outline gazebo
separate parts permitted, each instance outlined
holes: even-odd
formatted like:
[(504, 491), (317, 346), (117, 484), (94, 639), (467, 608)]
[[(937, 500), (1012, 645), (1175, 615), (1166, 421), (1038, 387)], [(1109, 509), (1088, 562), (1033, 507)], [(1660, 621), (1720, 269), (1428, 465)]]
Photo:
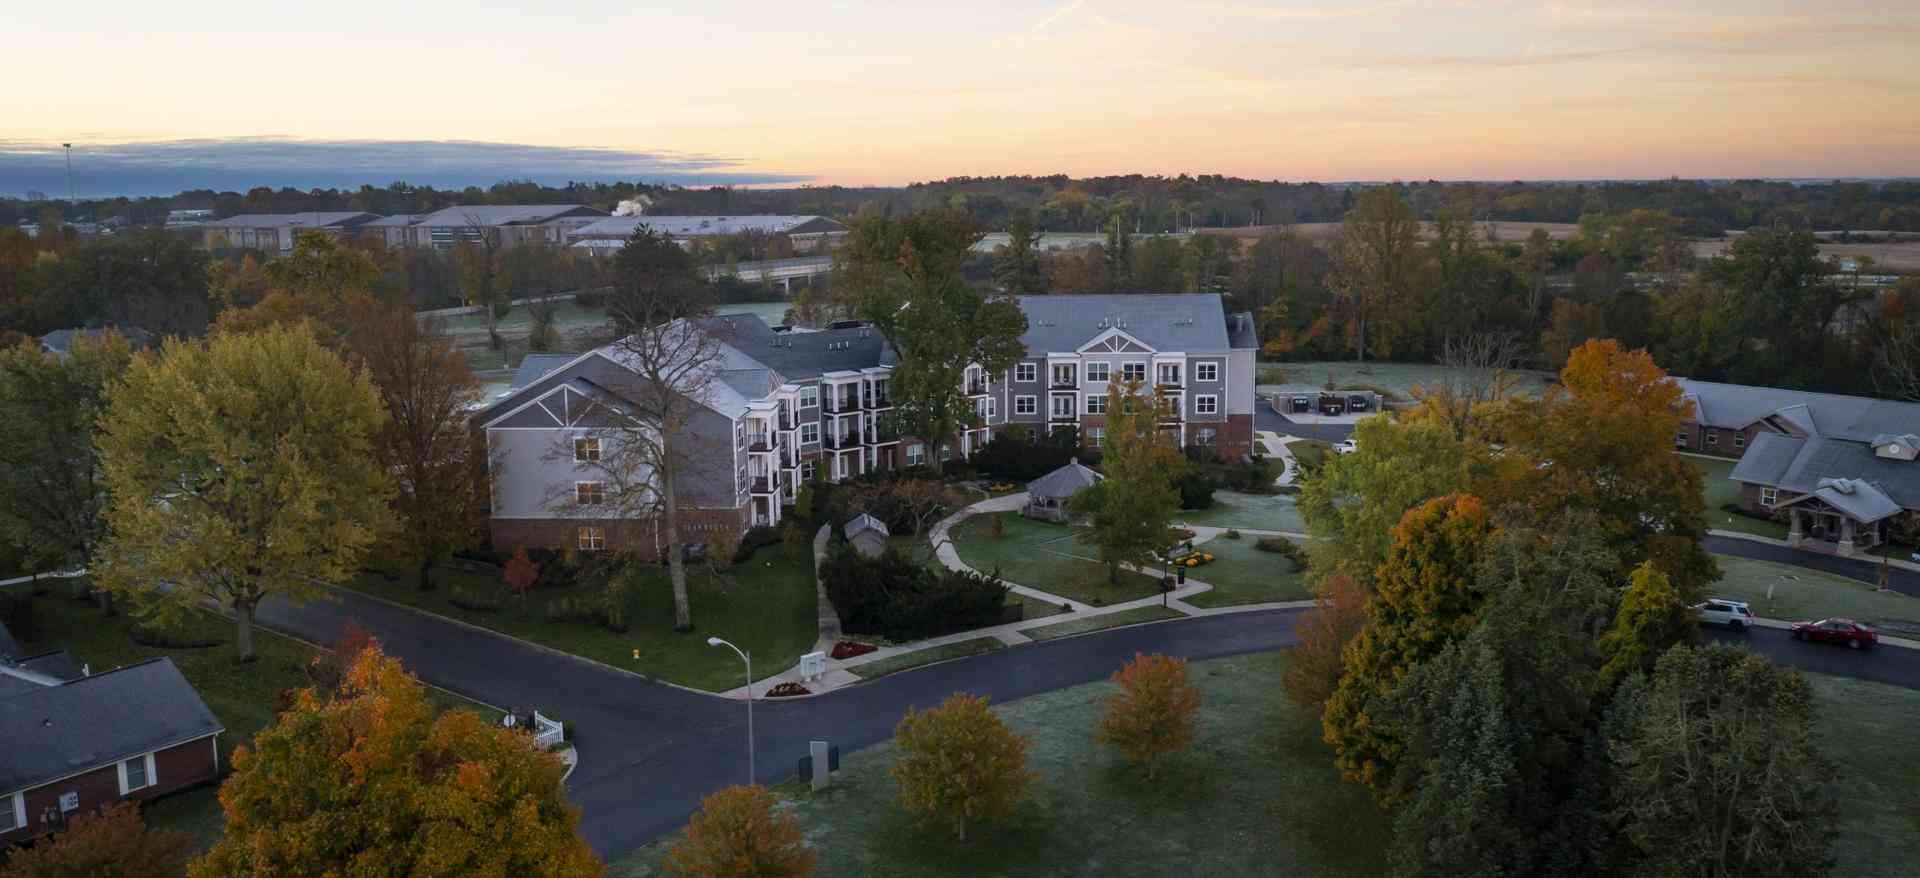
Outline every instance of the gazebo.
[(890, 537), (890, 532), (885, 523), (871, 515), (863, 513), (851, 520), (845, 525), (844, 532), (847, 539), (860, 554), (869, 558), (877, 557), (884, 553)]
[(1027, 489), (1029, 499), (1020, 512), (1026, 517), (1064, 523), (1071, 518), (1066, 506), (1069, 499), (1104, 478), (1101, 474), (1079, 463), (1074, 457), (1069, 463), (1031, 482)]

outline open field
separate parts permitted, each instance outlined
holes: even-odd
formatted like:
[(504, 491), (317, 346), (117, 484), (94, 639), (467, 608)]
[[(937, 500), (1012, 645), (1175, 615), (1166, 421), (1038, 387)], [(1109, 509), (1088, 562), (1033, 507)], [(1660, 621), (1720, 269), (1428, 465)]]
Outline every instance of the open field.
[[(1483, 240), (1490, 231), (1499, 241), (1521, 241), (1527, 239), (1535, 229), (1544, 229), (1555, 240), (1571, 238), (1578, 232), (1578, 225), (1573, 223), (1558, 223), (1503, 221), (1485, 221), (1476, 224), (1476, 231)], [(1202, 229), (1201, 233), (1239, 238), (1250, 242), (1270, 232), (1288, 230), (1310, 239), (1328, 241), (1338, 237), (1341, 226), (1338, 222), (1300, 223), (1282, 226), (1266, 226)], [(1434, 228), (1433, 222), (1424, 223), (1424, 233), (1431, 235)]]
[[(1872, 271), (1880, 273), (1893, 272), (1897, 273), (1920, 272), (1920, 238), (1910, 235), (1903, 235), (1910, 240), (1887, 243), (1838, 243), (1827, 240), (1833, 233), (1820, 233), (1823, 240), (1818, 246), (1821, 257), (1851, 258), (1868, 257), (1872, 259)], [(1704, 259), (1725, 253), (1741, 232), (1736, 231), (1721, 239), (1692, 241), (1691, 246), (1695, 257)]]
[(673, 600), (664, 569), (648, 567), (620, 601), (629, 630), (618, 633), (593, 621), (549, 619), (547, 609), (562, 601), (586, 603), (601, 600), (601, 595), (584, 584), (533, 590), (523, 605), (507, 597), (497, 610), (481, 611), (453, 605), (452, 598), (461, 591), (504, 597), (505, 588), (498, 571), (481, 572), (444, 566), (434, 570), (435, 589), (420, 591), (411, 570), (362, 575), (353, 586), (366, 593), (679, 685), (719, 692), (741, 685), (740, 667), (708, 647), (704, 637), (724, 626), (724, 636), (756, 656), (755, 671), (765, 678), (790, 668), (817, 640), (816, 590), (810, 562), (787, 560), (780, 547), (768, 547), (721, 575), (691, 564), (687, 576), (693, 632), (673, 632)]
[[(1289, 392), (1323, 390), (1330, 383), (1337, 389), (1361, 388), (1382, 390), (1391, 394), (1389, 402), (1411, 400), (1415, 386), (1434, 383), (1444, 376), (1444, 369), (1437, 364), (1419, 363), (1332, 361), (1297, 362), (1264, 362), (1258, 365), (1257, 391), (1261, 393)], [(1514, 370), (1515, 392), (1532, 397), (1541, 394), (1556, 377), (1552, 372), (1533, 370)]]
[(1299, 514), (1294, 497), (1282, 494), (1268, 495), (1246, 494), (1225, 490), (1215, 490), (1213, 506), (1200, 510), (1181, 510), (1175, 513), (1174, 520), (1177, 524), (1295, 532), (1304, 532), (1305, 526)]
[[(795, 782), (778, 787), (820, 860), (818, 876), (1098, 875), (1123, 877), (1172, 875), (1367, 876), (1383, 874), (1391, 824), (1357, 785), (1341, 783), (1319, 738), (1318, 718), (1280, 698), (1275, 684), (1286, 659), (1271, 653), (1195, 663), (1190, 667), (1203, 698), (1194, 750), (1170, 760), (1159, 780), (1151, 782), (1093, 741), (1093, 729), (1114, 686), (1106, 682), (1078, 686), (996, 707), (1009, 726), (1033, 740), (1029, 764), (1039, 773), (1031, 801), (1005, 825), (981, 827), (967, 843), (952, 842), (944, 827), (917, 826), (897, 805), (897, 788), (887, 771), (895, 753), (888, 743), (846, 756), (831, 788), (816, 794)], [(1808, 673), (1816, 700), (1816, 735), (1834, 768), (1835, 787), (1842, 792), (1834, 874), (1903, 875), (1920, 855), (1920, 768), (1907, 756), (1920, 746), (1920, 691)], [(651, 844), (610, 867), (611, 878), (661, 876), (666, 841)]]
[(998, 568), (1000, 576), (1010, 582), (1095, 605), (1118, 603), (1160, 593), (1159, 580), (1142, 574), (1124, 571), (1118, 584), (1108, 583), (1107, 568), (1098, 561), (1097, 549), (1078, 541), (1067, 526), (1028, 519), (1010, 512), (1002, 515), (1003, 535), (994, 538), (989, 531), (989, 516), (977, 515), (963, 521), (949, 532), (955, 548), (966, 565), (987, 574)]

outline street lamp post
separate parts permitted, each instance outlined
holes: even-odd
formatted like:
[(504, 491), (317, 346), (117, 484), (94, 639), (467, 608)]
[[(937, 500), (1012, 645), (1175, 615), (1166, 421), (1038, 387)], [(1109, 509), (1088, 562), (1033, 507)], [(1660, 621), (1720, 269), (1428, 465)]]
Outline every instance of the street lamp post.
[(731, 649), (742, 658), (746, 668), (747, 694), (747, 733), (749, 764), (749, 786), (755, 785), (756, 779), (754, 745), (753, 705), (751, 662), (750, 655), (733, 644), (718, 637), (709, 637), (707, 641), (710, 646), (725, 646)]
[(62, 143), (65, 152), (67, 176), (69, 187), (69, 204), (72, 205), (75, 199), (73, 181), (71, 158), (72, 143)]

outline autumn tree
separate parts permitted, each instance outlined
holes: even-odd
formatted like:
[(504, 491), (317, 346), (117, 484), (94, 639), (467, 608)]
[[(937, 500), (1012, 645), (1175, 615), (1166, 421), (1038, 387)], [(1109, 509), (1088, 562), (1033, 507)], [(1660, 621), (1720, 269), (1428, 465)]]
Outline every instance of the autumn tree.
[(1634, 677), (1621, 688), (1606, 719), (1610, 732), (1611, 802), (1629, 851), (1630, 874), (1665, 876), (1792, 876), (1823, 873), (1833, 862), (1831, 845), (1836, 835), (1836, 807), (1830, 791), (1832, 768), (1819, 752), (1814, 737), (1815, 704), (1812, 689), (1799, 674), (1739, 647), (1715, 645), (1673, 648), (1659, 659), (1651, 676)]
[(780, 809), (777, 797), (763, 787), (757, 786), (729, 786), (703, 798), (701, 809), (692, 816), (682, 836), (668, 850), (664, 865), (669, 873), (686, 878), (802, 878), (813, 873), (818, 858), (808, 847), (791, 811)]
[(217, 335), (202, 344), (170, 340), (158, 356), (139, 358), (110, 390), (97, 439), (111, 502), (106, 513), (111, 535), (95, 555), (96, 582), (135, 601), (140, 612), (166, 620), (207, 599), (232, 609), (238, 621), (238, 658), (251, 660), (254, 608), (272, 594), (305, 601), (351, 576), (385, 523), (392, 478), (376, 458), (374, 444), (387, 419), (371, 381), (324, 348), (303, 328), (278, 328), (251, 335)]
[(531, 590), (538, 578), (538, 571), (529, 557), (525, 547), (519, 547), (503, 568), (503, 581), (507, 588), (517, 596), (523, 597)]
[(993, 274), (994, 282), (1005, 292), (1015, 294), (1044, 293), (1048, 291), (1038, 249), (1039, 236), (1030, 212), (1022, 211), (1014, 215), (1008, 226), (1009, 241), (997, 248), (994, 255)]
[(473, 543), (487, 492), (483, 445), (470, 428), (468, 418), (482, 399), (481, 388), (464, 355), (436, 322), (419, 320), (408, 308), (363, 298), (348, 306), (350, 355), (372, 380), (387, 416), (376, 440), (377, 455), (397, 486), (392, 506), (398, 520), (399, 555), (417, 564), (419, 588), (431, 588), (431, 567), (452, 553)]
[(65, 358), (43, 353), (38, 344), (29, 341), (0, 351), (0, 539), (24, 551), (35, 565), (48, 564), (65, 570), (84, 566), (106, 534), (106, 480), (94, 438), (96, 423), (106, 404), (107, 388), (127, 370), (133, 355), (127, 342), (113, 331), (97, 335), (76, 335)]
[(853, 314), (870, 323), (896, 355), (897, 363), (889, 377), (895, 403), (895, 415), (902, 432), (936, 444), (978, 421), (977, 403), (963, 382), (971, 366), (990, 376), (1002, 374), (1027, 352), (1021, 338), (1027, 329), (1026, 318), (1012, 296), (983, 294), (966, 280), (962, 268), (982, 235), (969, 215), (958, 211), (934, 210), (897, 219), (875, 215), (856, 219), (844, 245), (835, 254), (834, 288)]
[(1369, 350), (1377, 356), (1390, 356), (1399, 338), (1410, 329), (1407, 310), (1415, 295), (1422, 256), (1420, 219), (1394, 187), (1374, 187), (1362, 191), (1343, 220), (1340, 237), (1336, 245), (1332, 284), (1347, 316), (1349, 339), (1357, 360), (1364, 360)]
[(1135, 381), (1109, 383), (1106, 434), (1101, 443), (1103, 479), (1069, 499), (1069, 509), (1088, 518), (1088, 526), (1078, 534), (1080, 539), (1094, 545), (1108, 570), (1109, 582), (1117, 584), (1124, 565), (1141, 567), (1153, 561), (1156, 554), (1170, 547), (1170, 524), (1179, 507), (1180, 495), (1174, 484), (1187, 465), (1171, 433), (1160, 428), (1160, 419), (1170, 400), (1156, 391), (1148, 393)]
[(1026, 767), (1030, 740), (1010, 730), (988, 708), (986, 699), (958, 692), (933, 709), (909, 710), (896, 729), (895, 744), (898, 754), (889, 772), (899, 785), (902, 807), (926, 820), (949, 822), (957, 840), (964, 841), (970, 824), (1007, 818), (1025, 798), (1036, 775)]
[(1308, 544), (1312, 576), (1346, 575), (1365, 585), (1373, 582), (1376, 571), (1387, 556), (1393, 528), (1409, 510), (1433, 498), (1465, 489), (1477, 471), (1485, 467), (1485, 449), (1458, 438), (1450, 427), (1430, 421), (1399, 422), (1382, 416), (1361, 420), (1355, 428), (1356, 451), (1343, 455), (1327, 455), (1323, 464), (1302, 479), (1298, 506), (1312, 539)]
[(436, 714), (422, 684), (376, 647), (363, 650), (334, 698), (303, 689), (294, 705), (233, 755), (233, 771), (218, 795), (226, 818), (224, 837), (191, 867), (194, 878), (250, 874), (323, 875), (346, 874), (599, 876), (603, 868), (577, 833), (578, 811), (566, 802), (560, 760), (535, 749), (523, 733), (499, 727), (462, 708)]
[(177, 878), (185, 874), (186, 862), (194, 847), (193, 838), (185, 833), (148, 828), (141, 819), (135, 802), (122, 802), (98, 810), (77, 813), (64, 830), (46, 840), (30, 846), (19, 846), (0, 854), (0, 878)]
[(1622, 581), (1642, 562), (1653, 559), (1686, 602), (1696, 602), (1707, 584), (1719, 578), (1717, 567), (1700, 542), (1707, 530), (1700, 469), (1672, 452), (1672, 438), (1691, 412), (1681, 390), (1644, 350), (1628, 351), (1609, 339), (1584, 343), (1569, 359), (1557, 384), (1536, 400), (1513, 403), (1499, 426), (1505, 446), (1493, 478), (1481, 480), (1475, 489), (1497, 507), (1516, 502), (1548, 514), (1561, 509), (1590, 510), (1622, 564)]
[(1674, 645), (1691, 640), (1696, 628), (1695, 614), (1664, 574), (1650, 561), (1644, 561), (1632, 572), (1611, 626), (1599, 639), (1598, 646), (1606, 660), (1601, 672), (1603, 682), (1611, 684), (1633, 674), (1653, 671), (1655, 661)]
[(1185, 750), (1191, 746), (1194, 736), (1194, 715), (1200, 706), (1201, 695), (1189, 678), (1186, 660), (1157, 654), (1151, 655), (1136, 653), (1135, 657), (1110, 678), (1121, 690), (1109, 698), (1097, 732), (1099, 741), (1118, 750), (1132, 764), (1144, 766), (1147, 776), (1152, 778), (1162, 757)]
[(1345, 672), (1323, 710), (1323, 739), (1335, 748), (1337, 764), (1344, 776), (1368, 786), (1383, 802), (1393, 801), (1392, 774), (1403, 743), (1391, 729), (1375, 720), (1373, 701), (1389, 695), (1422, 662), (1469, 632), (1476, 623), (1486, 594), (1476, 578), (1476, 566), (1493, 530), (1483, 503), (1472, 495), (1452, 494), (1431, 500), (1408, 512), (1392, 531), (1393, 543), (1377, 573), (1374, 596), (1368, 602), (1369, 625), (1348, 643), (1343, 653)]
[(498, 330), (498, 307), (507, 297), (502, 277), (500, 229), (487, 224), (478, 216), (469, 216), (460, 241), (453, 248), (452, 259), (467, 304), (480, 309), (487, 329), (490, 349), (498, 350), (502, 347), (502, 340)]
[(257, 274), (249, 274), (245, 263), (238, 269), (225, 268), (211, 273), (210, 294), (235, 306), (258, 293), (259, 299), (247, 307), (230, 307), (219, 315), (217, 329), (229, 333), (257, 332), (268, 327), (309, 321), (315, 334), (328, 346), (335, 346), (349, 329), (349, 306), (368, 297), (380, 275), (379, 265), (365, 252), (348, 247), (329, 234), (311, 231), (298, 234), (293, 252), (257, 267)]
[(1301, 642), (1286, 651), (1287, 659), (1282, 672), (1282, 686), (1289, 699), (1300, 707), (1320, 711), (1337, 687), (1344, 672), (1343, 652), (1345, 647), (1366, 625), (1369, 593), (1360, 582), (1347, 575), (1337, 574), (1322, 580), (1316, 591), (1314, 608), (1301, 615), (1292, 629)]

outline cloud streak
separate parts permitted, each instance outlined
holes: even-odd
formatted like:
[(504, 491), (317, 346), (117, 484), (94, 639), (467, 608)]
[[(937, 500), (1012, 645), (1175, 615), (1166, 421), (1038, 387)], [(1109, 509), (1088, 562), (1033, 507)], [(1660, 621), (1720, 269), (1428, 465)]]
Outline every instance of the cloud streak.
[[(363, 184), (383, 185), (396, 181), (439, 187), (486, 186), (506, 179), (526, 179), (545, 184), (626, 180), (693, 185), (798, 183), (810, 179), (810, 175), (741, 170), (741, 158), (676, 152), (566, 147), (458, 140), (308, 140), (268, 136), (74, 144), (74, 186), (80, 196), (164, 194), (199, 188), (241, 191), (254, 186), (309, 188), (356, 188)], [(0, 140), (0, 190), (16, 195), (29, 189), (64, 194), (67, 188), (64, 152), (58, 143)]]

